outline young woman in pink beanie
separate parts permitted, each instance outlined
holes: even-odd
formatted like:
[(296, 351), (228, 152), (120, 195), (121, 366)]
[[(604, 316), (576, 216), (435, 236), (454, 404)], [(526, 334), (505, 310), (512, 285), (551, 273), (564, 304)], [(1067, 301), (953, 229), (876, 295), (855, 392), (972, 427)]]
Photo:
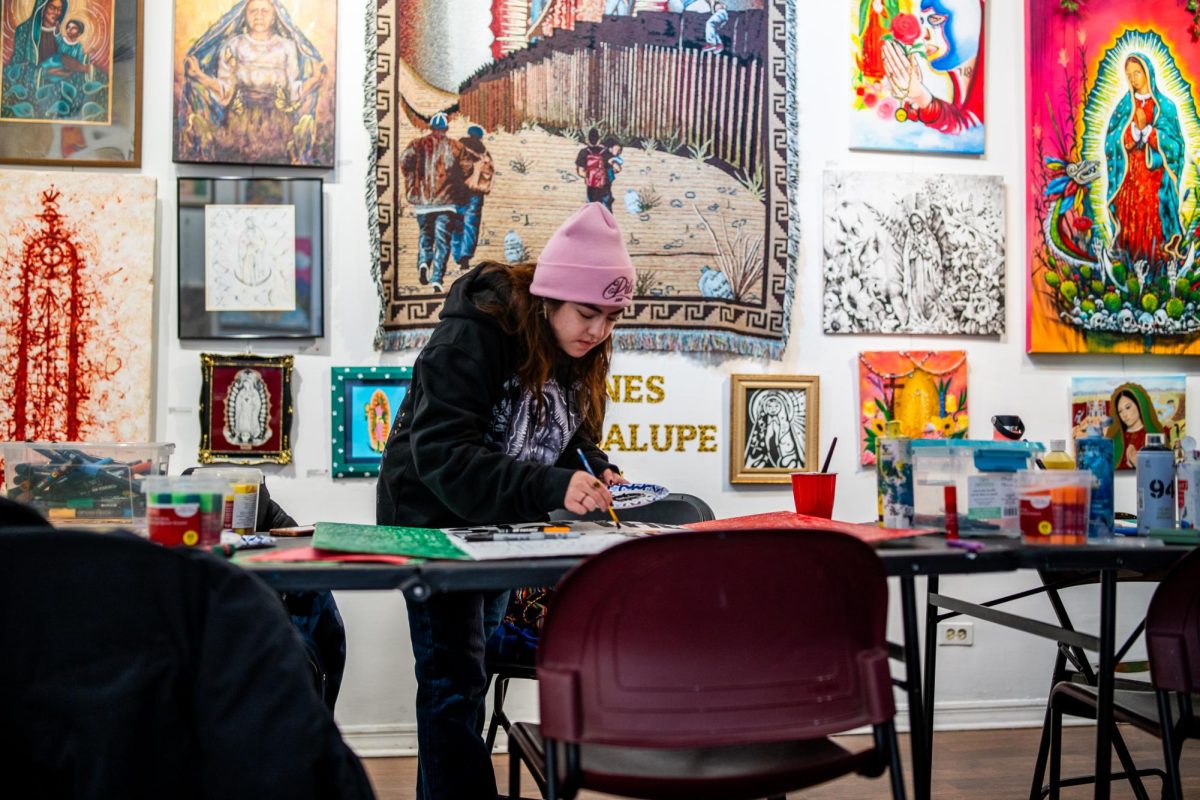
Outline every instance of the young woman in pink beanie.
[[(611, 357), (611, 332), (631, 300), (636, 274), (612, 214), (600, 203), (589, 203), (567, 220), (547, 242), (536, 264), (482, 263), (453, 283), (434, 333), (414, 364), (412, 382), (397, 415), (383, 455), (377, 490), (377, 523), (431, 527), (538, 521), (559, 507), (578, 514), (610, 508), (609, 485), (626, 481), (597, 446), (607, 401), (605, 384)], [(486, 690), (485, 645), (505, 610), (508, 592), (442, 594), (407, 606), (417, 675), (418, 800), (494, 800), (497, 794), (490, 756), (480, 735)], [(599, 480), (583, 470), (576, 450), (581, 449)]]

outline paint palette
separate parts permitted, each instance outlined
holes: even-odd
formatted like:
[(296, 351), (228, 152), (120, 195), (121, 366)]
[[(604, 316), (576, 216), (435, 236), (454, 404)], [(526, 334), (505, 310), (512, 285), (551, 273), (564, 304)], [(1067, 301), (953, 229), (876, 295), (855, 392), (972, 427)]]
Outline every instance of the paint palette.
[(641, 483), (631, 483), (614, 485), (608, 488), (613, 499), (613, 507), (618, 510), (644, 506), (662, 499), (669, 495), (669, 490), (660, 485)]

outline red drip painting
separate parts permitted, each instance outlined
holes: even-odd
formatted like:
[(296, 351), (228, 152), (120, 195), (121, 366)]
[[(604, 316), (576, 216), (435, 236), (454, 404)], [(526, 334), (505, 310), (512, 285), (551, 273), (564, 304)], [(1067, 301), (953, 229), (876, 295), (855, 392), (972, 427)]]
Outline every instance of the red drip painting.
[(88, 405), (96, 382), (110, 378), (120, 365), (103, 351), (103, 342), (93, 341), (97, 333), (92, 312), (103, 300), (87, 269), (86, 248), (77, 240), (78, 232), (57, 208), (61, 193), (53, 187), (41, 193), (41, 212), (35, 216), (42, 224), (32, 223), (15, 232), (23, 243), (18, 256), (15, 250), (4, 265), (5, 280), (0, 285), (0, 303), (18, 311), (3, 325), (16, 357), (0, 364), (0, 375), (6, 377), (0, 398), (12, 411), (4, 438), (11, 440), (73, 441), (85, 437), (96, 420)]

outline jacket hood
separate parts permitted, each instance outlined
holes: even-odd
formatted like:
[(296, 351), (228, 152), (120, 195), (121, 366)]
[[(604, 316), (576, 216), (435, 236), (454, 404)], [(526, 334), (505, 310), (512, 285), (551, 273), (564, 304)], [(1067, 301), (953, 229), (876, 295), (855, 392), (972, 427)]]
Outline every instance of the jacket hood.
[(480, 264), (458, 279), (452, 284), (440, 314), (442, 320), (455, 317), (495, 323), (494, 318), (479, 308), (480, 304), (500, 303), (507, 306), (510, 293), (510, 287), (505, 273), (498, 271), (484, 272), (486, 265)]

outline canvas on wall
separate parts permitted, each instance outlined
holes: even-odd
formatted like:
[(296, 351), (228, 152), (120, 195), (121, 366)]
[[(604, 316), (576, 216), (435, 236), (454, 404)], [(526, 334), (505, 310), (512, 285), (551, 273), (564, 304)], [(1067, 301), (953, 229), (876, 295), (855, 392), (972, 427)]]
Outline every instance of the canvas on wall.
[(1090, 427), (1099, 427), (1105, 435), (1114, 440), (1114, 465), (1116, 469), (1131, 470), (1135, 468), (1137, 451), (1145, 445), (1147, 433), (1163, 433), (1169, 447), (1186, 436), (1186, 375), (1171, 376), (1074, 377), (1071, 386), (1071, 421), (1073, 438), (1085, 437)]
[(175, 0), (174, 75), (174, 160), (181, 162), (256, 164), (330, 167), (334, 166), (337, 3), (333, 0)]
[(412, 367), (361, 366), (363, 367), (331, 367), (331, 424), (332, 428), (331, 451), (332, 475), (334, 479), (378, 476), (381, 458), (395, 418), (407, 393), (412, 377)]
[(865, 466), (876, 463), (877, 440), (886, 433), (887, 422), (900, 421), (902, 436), (914, 439), (966, 439), (969, 428), (966, 351), (867, 351), (859, 354), (859, 390), (861, 410), (860, 463)]
[(205, 207), (205, 307), (207, 311), (250, 310), (290, 311), (296, 308), (295, 206), (210, 205)]
[(924, 176), (908, 174), (826, 172), (824, 188), (824, 329), (826, 333), (972, 334), (999, 334), (1004, 332), (1005, 260), (1003, 184), (1000, 177), (961, 175)]
[(1200, 268), (1195, 264), (1200, 235), (1198, 158), (1200, 154), (1200, 124), (1195, 101), (1195, 84), (1200, 75), (1200, 53), (1188, 31), (1194, 20), (1182, 3), (1135, 3), (1124, 0), (1090, 0), (1070, 14), (1055, 0), (1027, 0), (1027, 229), (1029, 253), (1026, 344), (1029, 352), (1084, 352), (1200, 354)]
[(375, 117), (372, 234), (376, 239), (383, 320), (375, 344), (385, 350), (419, 347), (427, 339), (452, 281), (483, 260), (516, 263), (534, 260), (556, 227), (586, 202), (602, 202), (614, 212), (639, 273), (633, 304), (614, 336), (620, 347), (706, 351), (710, 349), (779, 358), (788, 335), (796, 216), (788, 211), (797, 172), (785, 168), (796, 145), (795, 104), (785, 65), (794, 51), (796, 0), (728, 0), (722, 3), (651, 0), (623, 3), (528, 0), (377, 0), (378, 51), (368, 70), (378, 78), (366, 106)]
[(0, 171), (0, 334), (0, 440), (93, 441), (150, 441), (151, 354), (156, 200), (155, 179), (142, 176), (56, 172)]
[(850, 147), (863, 149), (974, 154), (984, 153), (985, 0), (850, 0), (853, 62), (851, 88)]

